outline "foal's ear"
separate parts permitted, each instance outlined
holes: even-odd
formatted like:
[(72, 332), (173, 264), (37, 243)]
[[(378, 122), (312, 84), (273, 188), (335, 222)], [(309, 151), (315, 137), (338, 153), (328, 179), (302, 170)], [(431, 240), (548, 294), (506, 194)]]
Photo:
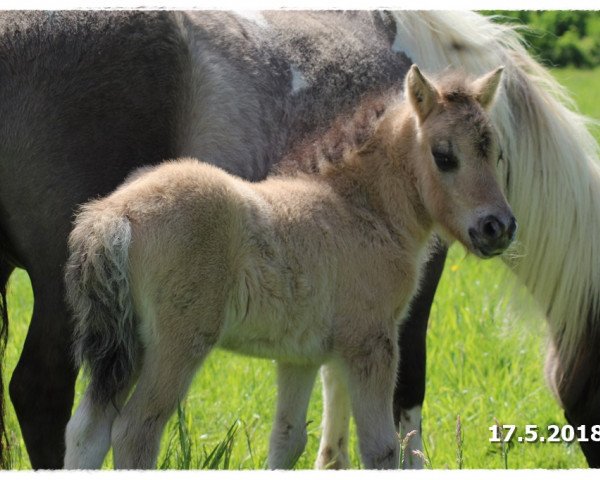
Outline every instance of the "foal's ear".
[(420, 122), (423, 122), (432, 110), (439, 98), (439, 94), (435, 87), (423, 76), (417, 65), (413, 64), (407, 75), (405, 82), (405, 91), (410, 102), (417, 114)]
[(493, 104), (498, 88), (504, 67), (498, 67), (498, 68), (474, 81), (473, 86), (475, 99), (478, 101), (485, 110), (489, 110)]

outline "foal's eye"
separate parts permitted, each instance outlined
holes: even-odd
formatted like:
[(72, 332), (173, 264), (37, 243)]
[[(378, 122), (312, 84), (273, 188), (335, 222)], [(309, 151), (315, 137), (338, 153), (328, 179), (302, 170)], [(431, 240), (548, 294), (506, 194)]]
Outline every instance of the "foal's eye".
[(444, 172), (448, 172), (454, 170), (458, 168), (458, 162), (456, 158), (452, 154), (443, 152), (438, 152), (434, 151), (433, 154), (435, 162), (439, 170)]

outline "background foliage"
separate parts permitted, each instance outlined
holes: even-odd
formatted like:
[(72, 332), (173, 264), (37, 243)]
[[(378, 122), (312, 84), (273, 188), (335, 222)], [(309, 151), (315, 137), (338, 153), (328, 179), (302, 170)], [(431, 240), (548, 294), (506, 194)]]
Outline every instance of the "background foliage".
[(600, 11), (558, 11), (554, 10), (540, 11), (524, 11), (491, 10), (480, 12), (489, 15), (495, 15), (497, 21), (510, 23), (518, 25), (525, 25), (530, 28), (522, 32), (532, 53), (548, 66), (560, 67), (571, 66), (582, 68), (591, 68), (600, 64)]

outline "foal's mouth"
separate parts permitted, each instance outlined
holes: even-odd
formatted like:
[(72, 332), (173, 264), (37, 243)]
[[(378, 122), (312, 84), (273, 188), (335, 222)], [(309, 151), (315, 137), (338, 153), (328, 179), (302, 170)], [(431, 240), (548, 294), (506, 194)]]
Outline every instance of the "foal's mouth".
[(513, 240), (514, 236), (507, 237), (491, 245), (483, 239), (473, 230), (473, 229), (469, 229), (469, 236), (471, 241), (472, 251), (479, 257), (485, 259), (494, 258), (492, 257), (498, 256), (505, 252)]
[(473, 250), (480, 258), (487, 259), (492, 258), (501, 254), (506, 251), (506, 246), (505, 248), (501, 248), (493, 249), (489, 250), (484, 247), (480, 246), (477, 246), (473, 245)]

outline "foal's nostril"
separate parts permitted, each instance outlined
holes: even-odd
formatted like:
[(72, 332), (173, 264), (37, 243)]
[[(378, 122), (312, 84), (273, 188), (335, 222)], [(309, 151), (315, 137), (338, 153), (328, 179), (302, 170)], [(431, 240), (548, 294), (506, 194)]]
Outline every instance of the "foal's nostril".
[(508, 236), (509, 239), (513, 239), (517, 229), (517, 223), (515, 217), (511, 217), (508, 228), (507, 232)]
[(495, 240), (502, 236), (504, 229), (503, 224), (495, 216), (491, 215), (484, 219), (482, 227), (482, 232), (487, 239), (491, 240)]
[(489, 215), (484, 217), (480, 217), (476, 229), (473, 228), (469, 229), (469, 234), (474, 247), (483, 256), (487, 258), (501, 254), (513, 240), (517, 227), (516, 219), (510, 214), (505, 217), (504, 216), (506, 223), (494, 215)]

